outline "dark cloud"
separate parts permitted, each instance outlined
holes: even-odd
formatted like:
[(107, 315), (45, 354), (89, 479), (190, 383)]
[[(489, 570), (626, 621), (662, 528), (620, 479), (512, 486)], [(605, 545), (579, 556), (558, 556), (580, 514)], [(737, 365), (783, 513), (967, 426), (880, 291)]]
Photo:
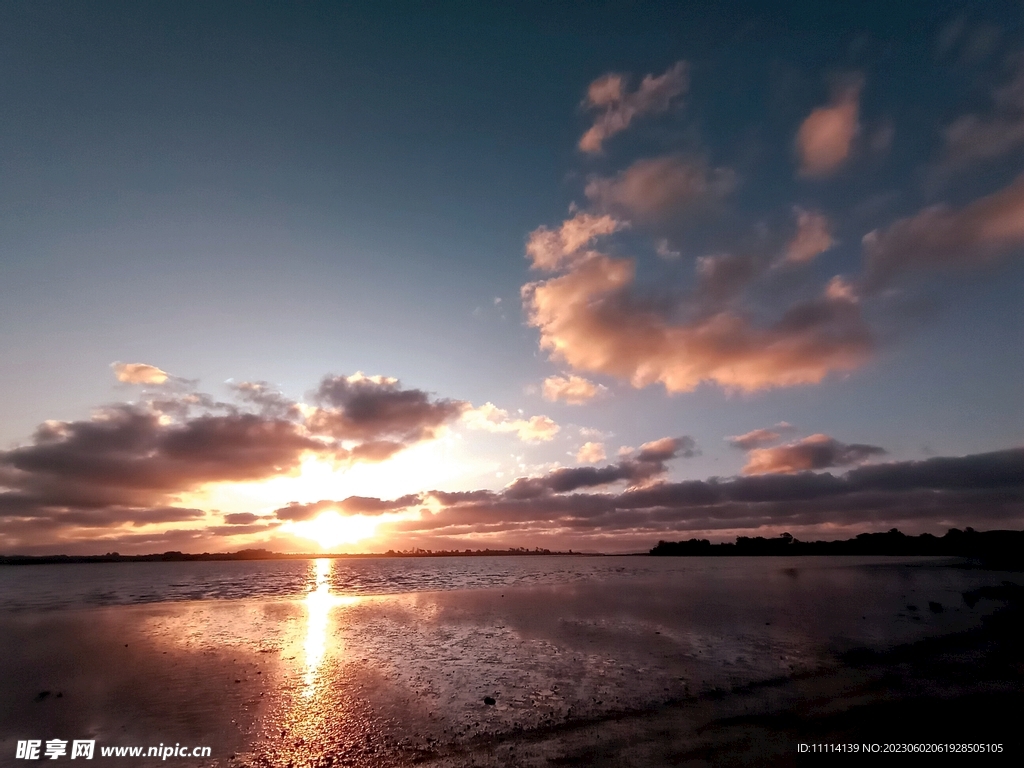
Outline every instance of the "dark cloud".
[[(420, 390), (402, 390), (395, 379), (357, 375), (348, 377), (327, 377), (320, 383), (315, 409), (291, 400), (264, 382), (230, 384), (236, 402), (223, 403), (192, 389), (191, 383), (177, 379), (139, 402), (117, 404), (97, 410), (91, 418), (66, 422), (50, 421), (39, 426), (29, 443), (0, 453), (0, 545), (25, 544), (32, 531), (49, 530), (55, 537), (74, 530), (118, 527), (181, 523), (204, 515), (202, 511), (177, 507), (178, 496), (210, 483), (256, 481), (297, 472), (304, 457), (312, 455), (335, 461), (383, 461), (416, 442), (432, 438), (441, 424), (459, 417), (467, 404), (448, 400), (433, 400)], [(225, 528), (242, 534), (254, 525), (265, 530), (267, 522), (246, 512), (225, 516)], [(123, 376), (157, 378), (156, 368), (140, 364), (124, 367)], [(355, 510), (356, 501), (347, 500), (342, 507)]]
[(343, 440), (356, 440), (368, 443), (390, 442), (395, 445), (404, 445), (433, 438), (443, 424), (456, 420), (469, 406), (467, 402), (445, 399), (432, 400), (427, 392), (416, 389), (402, 389), (397, 379), (378, 376), (368, 376), (358, 373), (352, 376), (328, 376), (322, 380), (315, 397), (321, 407), (308, 417), (308, 424), (313, 431)]
[(34, 494), (55, 504), (64, 499), (78, 504), (94, 494), (99, 503), (107, 503), (108, 497), (123, 495), (129, 499), (187, 490), (207, 482), (255, 480), (293, 470), (305, 451), (324, 452), (325, 444), (305, 434), (301, 427), (289, 421), (264, 418), (256, 414), (203, 415), (180, 422), (165, 423), (163, 415), (143, 405), (125, 404), (101, 409), (91, 419), (72, 422), (47, 422), (38, 428), (30, 445), (0, 452), (0, 471), (7, 487)]
[(276, 518), (283, 521), (300, 521), (312, 519), (325, 510), (335, 510), (344, 514), (379, 515), (387, 512), (406, 508), (421, 503), (420, 495), (411, 494), (392, 500), (383, 500), (372, 497), (352, 496), (340, 501), (324, 500), (306, 504), (292, 503), (275, 511)]
[(401, 534), (469, 537), (486, 533), (573, 531), (575, 535), (590, 538), (607, 535), (626, 538), (698, 531), (740, 531), (752, 529), (794, 528), (846, 530), (851, 527), (873, 527), (907, 523), (921, 530), (940, 525), (1024, 524), (1024, 447), (1007, 450), (963, 457), (887, 463), (856, 468), (841, 476), (812, 472), (659, 483), (614, 494), (543, 493), (522, 495), (515, 492), (516, 483), (502, 492), (430, 493), (443, 508), (393, 526)]
[(958, 118), (944, 130), (945, 145), (942, 157), (933, 175), (939, 182), (957, 173), (1017, 152), (1024, 144), (1024, 53), (1018, 52), (1009, 58), (1008, 62), (1013, 75), (1008, 81), (992, 90), (993, 109), (987, 114), (966, 114)]
[(265, 521), (269, 518), (262, 517), (251, 513), (231, 513), (223, 515), (224, 523), (230, 526), (247, 525), (261, 521)]
[[(844, 444), (824, 434), (816, 434), (795, 442), (770, 448), (755, 448), (750, 451), (748, 464), (743, 469), (744, 474), (788, 473), (858, 464), (876, 456), (884, 455), (886, 451), (881, 447), (862, 444)], [(749, 434), (738, 439), (750, 438)]]
[(581, 488), (596, 487), (624, 481), (632, 486), (641, 485), (667, 472), (666, 462), (677, 457), (691, 457), (696, 455), (695, 443), (691, 437), (686, 436), (678, 438), (665, 438), (645, 444), (633, 454), (624, 458), (620, 462), (602, 467), (558, 468), (541, 477), (518, 479), (503, 490), (501, 497), (514, 500), (534, 498), (545, 495), (571, 492)]

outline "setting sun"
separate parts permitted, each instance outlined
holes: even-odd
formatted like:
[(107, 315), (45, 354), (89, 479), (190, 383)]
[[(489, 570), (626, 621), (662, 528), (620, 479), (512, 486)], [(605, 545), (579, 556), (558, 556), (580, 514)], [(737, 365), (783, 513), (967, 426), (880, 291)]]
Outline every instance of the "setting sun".
[(372, 537), (375, 533), (379, 520), (360, 515), (343, 516), (333, 509), (322, 513), (312, 520), (295, 523), (290, 530), (294, 535), (315, 541), (324, 549), (343, 544), (351, 544)]

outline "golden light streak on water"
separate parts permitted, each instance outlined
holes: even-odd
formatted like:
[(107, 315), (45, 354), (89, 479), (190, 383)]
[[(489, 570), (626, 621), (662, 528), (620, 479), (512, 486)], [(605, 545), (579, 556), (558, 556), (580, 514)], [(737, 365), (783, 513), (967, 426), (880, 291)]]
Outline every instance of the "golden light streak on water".
[(340, 596), (330, 592), (330, 577), (333, 566), (333, 558), (319, 558), (311, 562), (311, 577), (313, 581), (313, 587), (304, 600), (307, 612), (307, 626), (304, 646), (305, 654), (305, 663), (303, 696), (310, 699), (315, 695), (318, 679), (318, 674), (326, 654), (332, 608), (341, 605), (353, 605), (361, 599), (356, 596)]

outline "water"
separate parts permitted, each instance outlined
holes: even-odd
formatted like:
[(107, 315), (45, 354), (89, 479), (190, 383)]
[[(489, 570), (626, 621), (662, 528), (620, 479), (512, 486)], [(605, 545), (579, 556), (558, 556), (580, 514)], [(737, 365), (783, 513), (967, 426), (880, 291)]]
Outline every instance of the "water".
[[(509, 557), (327, 559), (275, 561), (82, 564), (0, 567), (0, 743), (26, 734), (88, 736), (106, 744), (207, 743), (222, 757), (237, 750), (278, 764), (375, 749), (384, 744), (414, 756), (441, 743), (458, 750), (506, 734), (572, 722), (603, 722), (608, 718), (769, 680), (792, 679), (821, 670), (841, 670), (840, 652), (855, 647), (883, 648), (978, 626), (1000, 603), (965, 601), (963, 593), (1020, 575), (957, 567), (957, 560), (930, 558), (692, 558), (533, 556)], [(381, 764), (377, 752), (366, 752), (365, 765)]]
[[(783, 588), (762, 596), (782, 604), (797, 597), (818, 594), (830, 601), (838, 590), (860, 603), (856, 595), (926, 590), (959, 604), (959, 593), (992, 580), (976, 571), (942, 567), (958, 561), (949, 558), (821, 557), (787, 558), (681, 558), (554, 556), (502, 557), (380, 558), (332, 559), (328, 583), (333, 593), (360, 596), (490, 588), (614, 582), (657, 582), (658, 588), (689, 593), (704, 592), (745, 605), (754, 593), (778, 582)], [(20, 566), (0, 566), (0, 611), (43, 610), (197, 600), (292, 598), (303, 596), (314, 587), (315, 577), (310, 560), (100, 563)]]

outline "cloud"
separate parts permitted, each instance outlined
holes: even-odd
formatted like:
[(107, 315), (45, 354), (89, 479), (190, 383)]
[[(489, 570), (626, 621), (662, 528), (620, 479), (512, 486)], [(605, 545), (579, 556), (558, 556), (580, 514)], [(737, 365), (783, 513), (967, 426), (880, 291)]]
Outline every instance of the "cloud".
[(157, 367), (142, 363), (129, 363), (115, 362), (110, 365), (118, 381), (130, 384), (156, 385), (163, 384), (169, 378), (169, 374)]
[(1014, 71), (1012, 80), (992, 91), (994, 110), (991, 115), (966, 114), (957, 119), (945, 129), (943, 154), (936, 170), (937, 176), (942, 177), (1003, 156), (1024, 145), (1024, 53), (1018, 53), (1009, 59)]
[(655, 245), (655, 253), (661, 258), (666, 261), (673, 261), (681, 257), (681, 252), (671, 248), (667, 238), (660, 238)]
[(667, 471), (666, 462), (678, 457), (690, 458), (698, 453), (692, 437), (684, 436), (677, 438), (665, 438), (642, 445), (640, 449), (625, 456), (617, 463), (598, 468), (590, 467), (560, 468), (538, 477), (520, 477), (494, 497), (520, 500), (553, 494), (573, 492), (581, 488), (589, 488), (625, 482), (631, 487), (640, 487), (661, 476)]
[(585, 153), (599, 153), (605, 141), (612, 136), (625, 130), (636, 117), (667, 111), (676, 98), (686, 92), (689, 86), (688, 66), (680, 60), (660, 76), (646, 75), (635, 91), (628, 92), (624, 76), (613, 73), (607, 74), (590, 83), (584, 105), (588, 108), (600, 111), (593, 124), (580, 139), (578, 147)]
[(269, 522), (268, 517), (259, 516), (252, 513), (231, 513), (222, 515), (225, 523), (232, 526), (239, 525), (249, 525), (261, 522)]
[(568, 265), (574, 260), (585, 257), (583, 251), (599, 237), (606, 236), (626, 227), (626, 224), (608, 215), (594, 215), (581, 212), (563, 222), (559, 229), (554, 231), (542, 226), (530, 233), (526, 247), (526, 256), (531, 259), (533, 269), (556, 270)]
[(820, 213), (804, 210), (798, 207), (794, 209), (797, 216), (797, 232), (786, 248), (784, 262), (792, 264), (804, 264), (810, 262), (818, 255), (828, 250), (835, 244), (827, 217)]
[(587, 463), (591, 464), (600, 462), (606, 460), (606, 455), (604, 445), (599, 442), (586, 442), (580, 448), (576, 455), (576, 460), (581, 463)]
[(817, 108), (811, 112), (801, 125), (796, 136), (796, 147), (800, 161), (800, 174), (809, 177), (820, 177), (830, 175), (839, 169), (850, 156), (852, 143), (859, 130), (858, 120), (860, 92), (863, 84), (859, 79), (838, 90), (829, 106)]
[[(324, 378), (315, 394), (316, 406), (295, 402), (261, 382), (230, 385), (237, 402), (224, 403), (202, 393), (174, 388), (132, 403), (120, 403), (97, 409), (89, 419), (44, 422), (27, 443), (0, 453), (0, 546), (23, 545), (41, 536), (66, 543), (81, 535), (97, 536), (96, 529), (105, 528), (110, 536), (122, 535), (124, 528), (194, 521), (206, 513), (179, 505), (181, 496), (213, 483), (250, 482), (298, 473), (302, 460), (312, 456), (333, 462), (382, 461), (417, 442), (433, 438), (441, 425), (456, 420), (469, 404), (429, 398), (423, 391), (402, 389), (396, 379), (360, 375)], [(263, 530), (273, 521), (237, 513), (225, 516), (223, 531)], [(546, 425), (534, 423), (527, 426), (540, 433)], [(358, 502), (347, 499), (345, 509)]]
[(761, 428), (753, 430), (742, 435), (726, 437), (726, 441), (733, 447), (744, 450), (749, 450), (762, 447), (780, 440), (783, 433), (794, 431), (793, 427), (785, 422), (781, 422), (770, 429)]
[(90, 529), (116, 529), (191, 521), (204, 516), (203, 511), (179, 506), (178, 496), (208, 483), (252, 481), (293, 473), (307, 454), (333, 454), (332, 447), (308, 434), (301, 424), (243, 412), (203, 413), (176, 419), (144, 403), (114, 405), (98, 410), (89, 420), (43, 423), (29, 444), (0, 452), (0, 542), (7, 546), (30, 542), (45, 534), (45, 538), (96, 536)]
[(341, 501), (325, 500), (307, 504), (293, 503), (274, 511), (277, 520), (298, 522), (311, 519), (328, 510), (336, 511), (344, 515), (380, 515), (392, 511), (404, 509), (422, 503), (422, 496), (411, 494), (392, 500), (383, 500), (373, 497), (351, 496)]
[(544, 380), (542, 390), (544, 399), (554, 402), (560, 400), (572, 405), (578, 405), (583, 404), (606, 392), (607, 388), (579, 376), (570, 374), (566, 376), (551, 376)]
[(463, 413), (463, 421), (469, 428), (498, 433), (515, 433), (519, 439), (528, 442), (544, 442), (552, 440), (560, 430), (560, 426), (547, 416), (541, 415), (531, 417), (527, 419), (513, 419), (506, 410), (500, 408), (489, 402), (477, 408), (470, 408)]
[(228, 386), (239, 400), (256, 406), (261, 414), (267, 416), (275, 418), (292, 419), (303, 417), (303, 410), (300, 404), (286, 397), (280, 392), (275, 390), (266, 382), (258, 382), (229, 382)]
[(844, 444), (824, 434), (815, 434), (795, 442), (780, 446), (768, 448), (755, 448), (750, 451), (748, 463), (743, 469), (744, 474), (751, 475), (773, 473), (790, 473), (858, 464), (887, 452), (881, 447), (862, 444)]
[(482, 536), (504, 535), (506, 541), (563, 541), (576, 548), (582, 542), (628, 542), (637, 547), (649, 547), (658, 539), (719, 532), (732, 535), (748, 532), (817, 531), (831, 538), (870, 529), (885, 529), (897, 525), (932, 531), (953, 525), (1024, 525), (1024, 447), (982, 454), (862, 466), (837, 477), (828, 473), (803, 472), (675, 482), (646, 482), (617, 493), (577, 493), (578, 489), (601, 486), (621, 472), (618, 467), (561, 469), (536, 478), (521, 478), (502, 491), (430, 492), (439, 509), (392, 525), (395, 537), (431, 537), (450, 546)]
[(760, 266), (757, 259), (748, 255), (717, 254), (698, 257), (695, 264), (698, 284), (696, 293), (703, 307), (715, 307), (723, 305), (740, 294), (760, 272)]
[(704, 212), (713, 207), (735, 188), (736, 178), (733, 171), (723, 168), (710, 169), (704, 159), (679, 155), (639, 160), (615, 176), (608, 178), (592, 178), (585, 187), (585, 195), (599, 208), (639, 222), (661, 222), (678, 216), (686, 212)]
[(700, 314), (689, 320), (678, 319), (687, 307), (676, 304), (668, 312), (646, 304), (632, 294), (636, 268), (632, 260), (596, 254), (572, 267), (566, 274), (525, 285), (521, 291), (530, 324), (540, 330), (540, 348), (551, 351), (551, 357), (581, 371), (610, 375), (630, 382), (636, 388), (661, 382), (669, 392), (691, 391), (704, 381), (743, 391), (821, 382), (831, 372), (853, 370), (871, 355), (874, 341), (855, 302), (824, 295), (792, 305), (775, 321), (761, 326), (739, 311), (723, 310)]
[(863, 243), (866, 261), (866, 288), (878, 288), (896, 275), (905, 271), (946, 267), (971, 267), (995, 261), (1024, 247), (1024, 174), (1006, 187), (958, 209), (940, 205), (927, 208), (912, 217), (900, 219), (884, 230), (876, 230), (864, 236)]
[(341, 440), (356, 440), (386, 448), (380, 453), (389, 455), (387, 447), (402, 447), (417, 442), (434, 438), (444, 424), (457, 420), (470, 405), (465, 402), (446, 399), (432, 400), (427, 392), (416, 389), (402, 389), (397, 379), (380, 376), (369, 376), (359, 372), (350, 376), (326, 376), (320, 383), (315, 395), (319, 407), (306, 418), (310, 429), (319, 434), (327, 434)]

